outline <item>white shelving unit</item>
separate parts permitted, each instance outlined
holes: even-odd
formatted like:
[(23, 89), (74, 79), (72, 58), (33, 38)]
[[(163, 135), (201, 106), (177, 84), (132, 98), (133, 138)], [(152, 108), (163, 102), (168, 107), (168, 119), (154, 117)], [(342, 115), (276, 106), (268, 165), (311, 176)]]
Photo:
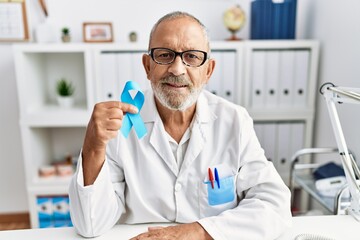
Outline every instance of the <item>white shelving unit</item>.
[[(58, 160), (62, 160), (67, 154), (77, 154), (81, 148), (83, 135), (95, 101), (92, 67), (91, 49), (84, 45), (40, 45), (24, 44), (14, 46), (14, 55), (15, 59), (20, 115), (20, 123), (26, 178), (26, 184), (28, 192), (29, 207), (32, 227), (38, 227), (39, 223), (36, 202), (37, 196), (66, 195), (70, 177), (60, 177), (40, 178), (38, 174), (39, 167), (47, 165)], [(60, 108), (56, 103), (56, 81), (64, 76), (72, 81), (76, 89), (75, 106), (70, 109)]]
[[(119, 99), (125, 81), (130, 80), (138, 81), (145, 88), (150, 86), (146, 78), (141, 62), (141, 55), (147, 52), (147, 43), (127, 43), (125, 44), (22, 44), (14, 45), (14, 50), (19, 100), (21, 134), (31, 220), (32, 228), (40, 227), (37, 217), (36, 197), (40, 196), (59, 195), (66, 195), (70, 178), (55, 177), (48, 179), (38, 177), (38, 168), (44, 165), (48, 165), (70, 153), (76, 155), (81, 148), (85, 131), (95, 102)], [(211, 56), (217, 60), (217, 68), (207, 88), (221, 96), (246, 107), (253, 118), (257, 128), (261, 124), (301, 123), (304, 127), (302, 147), (311, 147), (315, 105), (317, 65), (319, 47), (316, 41), (242, 41), (240, 42), (215, 42), (211, 44), (212, 52)], [(285, 107), (273, 106), (253, 107), (251, 99), (253, 76), (254, 53), (261, 51), (279, 52), (297, 50), (309, 51), (309, 65), (306, 82), (306, 104), (299, 107), (289, 106)], [(73, 82), (76, 88), (75, 97), (75, 106), (70, 109), (62, 109), (56, 103), (55, 85), (57, 80), (64, 76)]]
[[(312, 142), (315, 112), (315, 99), (317, 91), (317, 79), (319, 52), (319, 43), (316, 41), (249, 41), (245, 43), (244, 80), (245, 87), (243, 104), (248, 110), (254, 120), (255, 128), (266, 155), (272, 161), (286, 184), (290, 184), (290, 165), (292, 155), (299, 149), (311, 147)], [(309, 196), (302, 191), (300, 195), (300, 211), (306, 211), (308, 207)]]
[[(255, 122), (302, 122), (304, 125), (304, 138), (300, 147), (310, 147), (312, 144), (312, 136), (315, 111), (315, 98), (317, 91), (317, 76), (319, 49), (319, 44), (315, 41), (251, 41), (246, 43), (245, 64), (245, 77), (244, 82), (246, 86), (244, 105), (249, 111)], [(288, 176), (289, 172), (283, 173), (285, 182), (289, 182)], [(287, 168), (290, 169), (290, 155), (287, 160)], [(257, 89), (262, 93), (256, 94)], [(263, 70), (258, 68), (263, 66)]]

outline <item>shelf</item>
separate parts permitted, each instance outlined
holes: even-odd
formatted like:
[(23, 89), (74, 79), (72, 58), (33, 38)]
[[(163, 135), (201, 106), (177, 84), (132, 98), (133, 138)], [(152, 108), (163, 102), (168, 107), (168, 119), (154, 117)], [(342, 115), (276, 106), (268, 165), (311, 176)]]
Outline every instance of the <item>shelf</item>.
[(294, 41), (288, 40), (265, 40), (267, 41), (261, 40), (250, 40), (252, 41), (247, 41), (245, 42), (247, 47), (258, 50), (280, 49), (300, 49), (317, 48), (319, 47), (319, 43), (315, 41), (311, 40), (298, 40)]
[(278, 108), (276, 109), (248, 109), (250, 115), (254, 120), (255, 121), (296, 121), (309, 120), (313, 119), (314, 111), (308, 109), (300, 108), (298, 109), (294, 108), (285, 110), (285, 109)]
[(47, 118), (43, 113), (49, 111), (50, 115), (54, 112), (60, 110), (56, 105), (57, 101), (56, 85), (58, 80), (64, 78), (72, 82), (75, 89), (74, 100), (76, 105), (74, 114), (76, 115), (78, 110), (82, 111), (91, 110), (93, 106), (95, 97), (93, 90), (93, 85), (91, 79), (91, 74), (87, 69), (91, 68), (89, 59), (91, 54), (88, 54), (84, 49), (84, 47), (77, 49), (73, 47), (57, 47), (51, 48), (47, 45), (42, 48), (38, 46), (29, 47), (31, 46), (16, 47), (15, 55), (17, 78), (17, 82), (20, 106), (20, 118), (24, 120), (29, 117), (31, 119), (38, 114), (39, 117)]
[(52, 176), (50, 177), (35, 177), (29, 187), (33, 188), (40, 187), (59, 187), (68, 186), (71, 180), (71, 176), (60, 177), (58, 176)]
[(38, 195), (63, 195), (68, 193), (68, 190), (71, 179), (71, 177), (61, 177), (53, 176), (55, 177), (42, 178), (36, 177), (32, 182), (28, 184), (28, 191), (33, 194)]
[(217, 41), (212, 43), (211, 42), (211, 47), (212, 51), (227, 50), (237, 50), (243, 48), (244, 44), (244, 42), (237, 42), (221, 41)]
[(42, 43), (44, 44), (38, 43), (33, 43), (35, 44), (28, 43), (30, 44), (18, 44), (14, 45), (14, 50), (17, 51), (24, 53), (53, 53), (76, 52), (80, 53), (86, 51), (89, 47), (85, 45), (87, 44), (77, 43), (64, 44), (60, 43)]
[[(148, 42), (140, 42), (138, 43), (129, 43), (101, 44), (93, 45), (92, 49), (101, 52), (123, 51), (134, 52), (134, 51), (143, 52), (147, 52), (148, 50)], [(243, 42), (237, 42), (221, 41), (211, 42), (211, 47), (212, 51), (227, 50), (237, 50), (242, 48), (244, 44)]]
[[(315, 180), (312, 174), (306, 173), (304, 173), (294, 172), (294, 180), (296, 184), (297, 184), (313, 197), (315, 199), (330, 212), (333, 213), (337, 210), (335, 210), (336, 202), (335, 204), (336, 198), (334, 197), (326, 197), (321, 195), (317, 190), (315, 184)], [(340, 200), (340, 212), (343, 212), (345, 208), (349, 206), (350, 204), (350, 198), (342, 197)]]
[(52, 194), (56, 195), (67, 194), (70, 182), (71, 182), (72, 176), (56, 176), (44, 177), (40, 177), (36, 175), (27, 185), (28, 191), (32, 193), (32, 194), (39, 195), (39, 194), (44, 195), (52, 195)]
[(124, 43), (122, 44), (100, 44), (95, 46), (94, 49), (99, 52), (140, 52), (147, 53), (148, 49), (148, 43)]
[(75, 126), (67, 127), (62, 126), (60, 127), (46, 127), (42, 126), (38, 127), (31, 127), (22, 125), (21, 128), (22, 137), (26, 144), (24, 144), (24, 158), (27, 182), (31, 184), (34, 182), (44, 184), (48, 182), (53, 183), (54, 181), (50, 179), (49, 181), (38, 181), (38, 173), (41, 166), (48, 166), (60, 161), (64, 161), (67, 157), (69, 155), (77, 157), (80, 152), (85, 134), (86, 127), (73, 127)]
[(66, 109), (60, 107), (56, 105), (46, 105), (38, 108), (29, 110), (29, 113), (21, 119), (21, 124), (26, 125), (30, 127), (65, 127), (70, 126), (68, 127), (74, 126), (79, 127), (86, 126), (89, 120), (91, 115), (91, 111), (87, 110), (84, 106), (76, 106), (72, 108)]

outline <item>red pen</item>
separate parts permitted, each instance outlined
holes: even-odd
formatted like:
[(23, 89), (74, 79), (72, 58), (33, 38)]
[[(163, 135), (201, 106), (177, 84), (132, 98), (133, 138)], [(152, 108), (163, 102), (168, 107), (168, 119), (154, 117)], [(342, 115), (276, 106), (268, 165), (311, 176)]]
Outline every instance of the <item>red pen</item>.
[(212, 172), (210, 168), (208, 168), (209, 181), (211, 182), (212, 189), (214, 189), (214, 178)]

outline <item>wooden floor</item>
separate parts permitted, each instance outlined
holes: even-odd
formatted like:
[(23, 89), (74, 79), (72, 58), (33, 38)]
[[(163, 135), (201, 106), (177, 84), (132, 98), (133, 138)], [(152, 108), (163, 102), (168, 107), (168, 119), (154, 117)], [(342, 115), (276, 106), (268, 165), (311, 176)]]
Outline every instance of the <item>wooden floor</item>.
[(3, 230), (8, 230), (25, 229), (29, 229), (30, 227), (30, 221), (29, 214), (27, 213), (17, 213), (15, 214), (0, 214), (0, 231)]

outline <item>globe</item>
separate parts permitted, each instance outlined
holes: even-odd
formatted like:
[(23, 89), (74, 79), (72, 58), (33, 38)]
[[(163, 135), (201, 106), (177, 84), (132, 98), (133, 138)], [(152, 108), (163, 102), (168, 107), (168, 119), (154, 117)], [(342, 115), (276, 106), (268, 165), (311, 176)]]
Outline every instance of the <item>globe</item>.
[(227, 40), (240, 40), (240, 39), (236, 37), (236, 33), (244, 26), (246, 18), (245, 19), (245, 14), (244, 12), (239, 5), (237, 5), (228, 9), (224, 12), (223, 19), (224, 24), (227, 28), (232, 34), (232, 36)]

